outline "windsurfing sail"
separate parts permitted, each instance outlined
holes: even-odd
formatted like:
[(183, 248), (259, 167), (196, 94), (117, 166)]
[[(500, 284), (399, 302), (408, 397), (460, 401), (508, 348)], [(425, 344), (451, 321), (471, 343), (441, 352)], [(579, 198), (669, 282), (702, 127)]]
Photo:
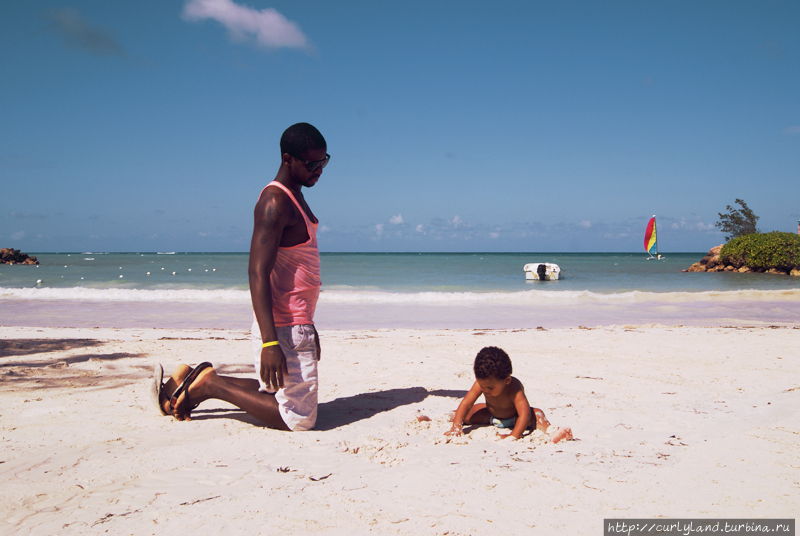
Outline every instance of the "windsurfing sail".
[(657, 241), (656, 230), (656, 219), (655, 214), (649, 221), (646, 230), (644, 240), (644, 248), (651, 256), (658, 255)]

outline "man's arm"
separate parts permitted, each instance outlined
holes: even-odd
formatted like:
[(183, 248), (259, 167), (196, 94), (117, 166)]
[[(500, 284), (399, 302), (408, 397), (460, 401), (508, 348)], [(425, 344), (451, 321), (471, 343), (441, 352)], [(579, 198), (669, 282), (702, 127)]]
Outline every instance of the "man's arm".
[(460, 403), (453, 419), (453, 423), (450, 430), (444, 435), (452, 435), (459, 436), (462, 432), (463, 422), (469, 412), (481, 394), (481, 389), (479, 384), (475, 382), (472, 387), (465, 396)]
[[(277, 341), (277, 333), (274, 323), (270, 277), (275, 264), (283, 232), (292, 219), (293, 211), (286, 196), (279, 193), (265, 191), (254, 210), (254, 229), (251, 242), (248, 271), (251, 297), (255, 315), (260, 329), (262, 342)], [(284, 386), (284, 374), (288, 374), (286, 359), (279, 345), (262, 348), (261, 359), (260, 376), (268, 388), (276, 390)]]

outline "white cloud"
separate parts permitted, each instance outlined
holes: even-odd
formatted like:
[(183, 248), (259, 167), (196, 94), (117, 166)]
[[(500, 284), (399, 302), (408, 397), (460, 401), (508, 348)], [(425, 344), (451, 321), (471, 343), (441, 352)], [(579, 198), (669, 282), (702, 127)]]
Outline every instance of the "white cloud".
[(499, 233), (497, 232), (490, 232), (489, 234), (490, 238), (495, 239), (496, 239), (499, 237)]
[(672, 223), (670, 227), (674, 230), (703, 231), (711, 231), (715, 229), (715, 224), (711, 223), (704, 223), (699, 216), (695, 216), (694, 221), (687, 221), (685, 217), (682, 217), (680, 221)]
[(13, 233), (10, 238), (15, 241), (17, 240), (21, 240), (25, 236), (25, 232), (23, 231), (18, 231), (20, 232)]
[(472, 226), (468, 222), (464, 222), (462, 218), (460, 216), (456, 215), (455, 215), (452, 220), (448, 220), (448, 224), (449, 224), (456, 228), (468, 228)]
[(306, 37), (296, 24), (286, 18), (275, 9), (269, 8), (258, 10), (248, 7), (239, 5), (230, 0), (188, 0), (184, 6), (182, 15), (185, 20), (196, 22), (205, 19), (212, 19), (222, 24), (230, 33), (233, 39), (243, 41), (253, 37), (260, 46), (268, 48), (294, 48), (309, 49), (310, 46)]
[(329, 226), (323, 225), (319, 228), (319, 231), (324, 233), (325, 232), (329, 232), (330, 230)]
[(591, 227), (592, 225), (593, 224), (589, 221), (587, 220), (583, 220), (580, 222), (580, 226), (583, 228), (587, 229)]
[(403, 224), (404, 220), (401, 214), (397, 214), (399, 215), (393, 216), (391, 217), (389, 221), (392, 225), (396, 225)]
[(375, 230), (378, 237), (383, 236), (384, 231), (384, 227), (385, 227), (383, 223), (379, 223), (375, 225)]
[(9, 217), (17, 219), (46, 219), (46, 216), (42, 214), (38, 214), (22, 212), (9, 212)]
[(784, 129), (784, 133), (787, 135), (796, 135), (800, 134), (800, 126), (791, 126)]
[(419, 233), (426, 234), (424, 225), (422, 224), (420, 224), (416, 226), (415, 230)]

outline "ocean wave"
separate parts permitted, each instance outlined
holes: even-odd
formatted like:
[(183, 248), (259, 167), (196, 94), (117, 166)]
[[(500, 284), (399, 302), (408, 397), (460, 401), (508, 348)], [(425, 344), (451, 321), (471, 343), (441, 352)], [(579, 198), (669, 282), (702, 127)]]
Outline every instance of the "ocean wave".
[[(752, 302), (800, 302), (800, 289), (679, 292), (654, 292), (634, 291), (615, 293), (599, 293), (586, 290), (580, 291), (553, 291), (533, 290), (510, 292), (395, 292), (372, 290), (337, 290), (322, 290), (320, 297), (320, 303), (350, 305), (367, 304), (426, 305), (501, 304), (513, 305), (586, 304), (664, 303), (711, 302), (717, 303)], [(250, 303), (250, 295), (248, 290), (222, 289), (106, 289), (75, 287), (71, 288), (0, 288), (0, 299), (100, 301), (125, 302), (205, 302)]]
[(634, 291), (615, 293), (599, 293), (586, 290), (580, 291), (545, 291), (535, 290), (515, 292), (489, 292), (483, 293), (461, 292), (428, 292), (408, 293), (373, 291), (329, 291), (321, 293), (321, 301), (345, 304), (370, 303), (458, 305), (468, 303), (500, 303), (522, 305), (528, 304), (581, 303), (633, 303), (656, 302), (660, 303), (774, 301), (800, 301), (800, 289), (788, 290), (749, 290), (682, 292), (654, 292)]
[(45, 300), (99, 301), (108, 302), (213, 302), (236, 303), (250, 303), (250, 291), (226, 289), (163, 289), (155, 290), (133, 289), (106, 289), (74, 287), (72, 288), (24, 288), (20, 289), (0, 288), (0, 299)]

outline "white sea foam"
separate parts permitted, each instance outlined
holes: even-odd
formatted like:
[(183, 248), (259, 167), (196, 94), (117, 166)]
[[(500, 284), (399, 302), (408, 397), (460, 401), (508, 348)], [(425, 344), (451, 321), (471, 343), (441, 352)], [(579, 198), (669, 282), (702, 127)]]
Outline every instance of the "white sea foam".
[[(666, 304), (699, 302), (722, 303), (763, 302), (800, 302), (800, 289), (784, 289), (780, 290), (750, 290), (683, 292), (649, 292), (635, 291), (615, 293), (600, 293), (588, 291), (554, 291), (532, 290), (516, 292), (402, 292), (351, 290), (322, 290), (320, 298), (321, 303), (348, 305), (404, 304), (411, 305), (452, 305), (475, 304), (542, 305), (654, 303)], [(106, 289), (75, 287), (71, 288), (0, 288), (0, 299), (102, 301), (125, 302), (205, 302), (250, 303), (250, 295), (248, 290), (220, 289)]]
[(205, 289), (164, 289), (154, 290), (132, 289), (103, 289), (74, 287), (75, 288), (28, 288), (18, 289), (0, 288), (0, 299), (49, 300), (95, 301), (112, 302), (213, 302), (236, 303), (249, 303), (250, 297), (249, 291), (224, 289), (211, 290)]
[(655, 302), (661, 303), (771, 301), (800, 301), (800, 288), (789, 290), (751, 290), (684, 292), (651, 292), (635, 291), (616, 293), (600, 293), (588, 291), (542, 291), (536, 290), (517, 292), (489, 292), (483, 293), (461, 292), (438, 292), (396, 293), (376, 291), (327, 291), (321, 293), (321, 301), (332, 303), (352, 303), (433, 304), (439, 305), (473, 303), (500, 303), (520, 305), (530, 304), (609, 303), (632, 303)]

